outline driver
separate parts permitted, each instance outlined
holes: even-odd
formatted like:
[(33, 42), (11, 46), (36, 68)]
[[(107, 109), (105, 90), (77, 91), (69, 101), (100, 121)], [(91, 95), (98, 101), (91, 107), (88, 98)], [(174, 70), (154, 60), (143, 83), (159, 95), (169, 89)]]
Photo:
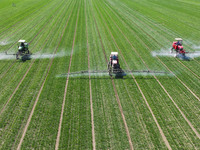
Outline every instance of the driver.
[(178, 50), (178, 46), (181, 45), (180, 41), (177, 41), (176, 46), (176, 50)]
[(24, 43), (22, 41), (21, 46), (24, 47)]
[(117, 60), (117, 56), (113, 55), (113, 60)]

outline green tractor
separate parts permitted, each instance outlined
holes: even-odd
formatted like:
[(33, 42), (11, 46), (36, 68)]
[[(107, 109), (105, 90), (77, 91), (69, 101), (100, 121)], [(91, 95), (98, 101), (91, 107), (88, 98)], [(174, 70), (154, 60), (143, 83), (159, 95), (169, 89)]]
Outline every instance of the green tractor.
[(18, 43), (19, 43), (18, 48), (18, 52), (16, 54), (16, 59), (20, 59), (21, 56), (22, 61), (29, 60), (31, 55), (31, 54), (28, 48), (28, 43), (24, 40), (19, 40)]

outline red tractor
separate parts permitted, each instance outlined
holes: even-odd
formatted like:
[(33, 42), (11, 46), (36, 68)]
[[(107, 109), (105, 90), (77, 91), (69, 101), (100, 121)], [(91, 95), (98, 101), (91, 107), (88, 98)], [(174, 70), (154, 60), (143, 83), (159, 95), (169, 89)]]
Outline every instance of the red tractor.
[(182, 43), (182, 39), (180, 38), (175, 38), (175, 40), (172, 45), (172, 47), (170, 53), (173, 53), (173, 50), (177, 51), (176, 52), (175, 57), (178, 57), (178, 55), (182, 57), (185, 57), (185, 53), (186, 53), (184, 49), (183, 48)]

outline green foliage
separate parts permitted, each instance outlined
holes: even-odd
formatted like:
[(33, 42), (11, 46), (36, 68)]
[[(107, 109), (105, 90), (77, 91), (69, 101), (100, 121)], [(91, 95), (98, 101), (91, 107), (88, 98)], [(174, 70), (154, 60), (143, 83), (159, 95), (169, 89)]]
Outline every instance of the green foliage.
[[(7, 60), (0, 59), (0, 143), (0, 149), (16, 149), (18, 146), (29, 117), (38, 96), (39, 98), (29, 125), (21, 146), (22, 149), (55, 149), (56, 142), (64, 96), (66, 96), (59, 146), (60, 149), (92, 149), (93, 147), (89, 76), (79, 77), (69, 77), (66, 94), (65, 89), (67, 78), (56, 76), (68, 73), (68, 68), (72, 72), (88, 70), (88, 56), (91, 70), (106, 70), (110, 52), (118, 50), (120, 66), (124, 69), (167, 71), (171, 70), (176, 76), (156, 76), (158, 80), (152, 75), (147, 76), (141, 75), (136, 76), (136, 82), (130, 74), (122, 79), (114, 79), (114, 87), (109, 76), (92, 76), (91, 81), (96, 149), (130, 149), (127, 133), (117, 99), (118, 96), (134, 149), (167, 149), (162, 137), (151, 113), (143, 97), (145, 97), (151, 109), (172, 149), (196, 149), (200, 148), (199, 139), (182, 115), (179, 108), (191, 123), (198, 133), (200, 133), (200, 107), (198, 98), (200, 97), (200, 76), (199, 57), (185, 62), (169, 57), (152, 57), (151, 52), (170, 48), (174, 37), (182, 37), (186, 48), (191, 51), (195, 51), (191, 46), (198, 45), (200, 32), (199, 28), (200, 18), (198, 1), (181, 0), (177, 1), (137, 0), (108, 0), (71, 0), (67, 1), (63, 0), (34, 0), (13, 1), (15, 8), (11, 2), (3, 0), (0, 6), (0, 42), (5, 44), (0, 44), (0, 52), (16, 53), (18, 39), (24, 39), (30, 43), (30, 50), (34, 55), (49, 54), (64, 54), (60, 57), (41, 59), (34, 59), (24, 62), (17, 61), (13, 59)], [(165, 92), (161, 85), (167, 90)], [(173, 104), (172, 99), (178, 107)]]

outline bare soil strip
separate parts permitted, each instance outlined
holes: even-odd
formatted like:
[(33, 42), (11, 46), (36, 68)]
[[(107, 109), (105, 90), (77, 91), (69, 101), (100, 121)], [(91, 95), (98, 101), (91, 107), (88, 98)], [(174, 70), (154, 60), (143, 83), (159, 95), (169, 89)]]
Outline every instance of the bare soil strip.
[[(164, 87), (160, 82), (156, 76), (154, 74), (154, 77), (159, 84), (168, 96), (179, 111), (185, 120), (197, 136), (200, 140), (200, 135), (197, 131), (193, 126), (192, 124), (187, 118), (178, 106), (170, 95)], [(140, 58), (144, 63), (147, 68), (149, 69), (149, 68), (145, 62), (142, 58), (138, 53), (129, 40), (123, 32), (115, 22), (110, 16), (109, 14), (108, 14), (110, 18), (115, 24), (115, 25), (120, 31), (126, 39), (135, 52)], [(146, 47), (149, 49), (149, 48), (147, 45)]]
[(23, 81), (31, 68), (34, 62), (35, 61), (33, 61), (28, 69), (24, 75), (15, 89), (11, 96), (10, 96), (8, 100), (1, 111), (0, 114), (1, 115), (10, 101), (16, 92)]
[(4, 77), (7, 72), (11, 69), (14, 64), (15, 64), (16, 60), (14, 61), (13, 61), (11, 65), (9, 67), (0, 77), (0, 79)]
[[(31, 16), (37, 12), (39, 11), (46, 6), (48, 5), (43, 5), (43, 6), (33, 12), (27, 16), (22, 19), (18, 21), (13, 25), (5, 30), (1, 32), (0, 36), (5, 32), (8, 30), (10, 30), (10, 28), (14, 27), (21, 22), (27, 18), (29, 18), (29, 16)], [(2, 38), (6, 36), (6, 34), (2, 37), (0, 38)]]
[[(32, 42), (40, 33), (46, 26), (53, 18), (52, 16), (43, 27), (35, 36), (36, 37), (32, 37), (34, 38), (29, 42), (29, 46)], [(12, 44), (5, 52), (7, 53), (18, 41), (18, 40)], [(35, 23), (31, 29), (34, 29), (35, 26), (39, 24), (37, 22), (36, 25)], [(45, 18), (46, 16), (45, 16), (41, 19), (41, 23)], [(23, 37), (26, 32), (24, 32), (24, 35), (23, 33), (21, 37)], [(57, 8), (56, 6), (54, 9)], [(52, 10), (51, 9), (51, 11), (52, 11)], [(55, 14), (54, 13), (54, 15), (55, 15)]]
[[(18, 32), (20, 31), (18, 30), (17, 30), (10, 35), (8, 36), (11, 37)], [(26, 23), (25, 21), (25, 23), (20, 25), (18, 28), (22, 28)], [(33, 20), (39, 16), (35, 16), (35, 17), (30, 20)], [(2, 37), (0, 38), (2, 39), (8, 34), (6, 34)], [(16, 24), (10, 27), (10, 28), (15, 26)], [(27, 18), (26, 16), (24, 19), (21, 20), (23, 20)], [(31, 16), (30, 14), (28, 17)], [(21, 22), (20, 20), (18, 23)], [(44, 18), (44, 17), (43, 16), (43, 18)], [(41, 18), (41, 20), (42, 20), (42, 19)]]
[[(175, 73), (173, 73), (161, 59), (157, 56), (156, 57), (167, 69), (168, 70), (183, 84), (197, 100), (200, 101), (200, 98), (193, 92), (192, 91), (182, 80), (175, 75)], [(148, 36), (153, 39), (156, 43), (160, 45), (152, 36), (147, 33), (140, 27), (137, 25), (135, 25), (139, 27), (137, 28), (141, 28), (139, 29), (143, 30), (143, 32), (147, 34), (147, 36)], [(140, 40), (148, 49), (148, 50), (152, 52), (152, 51), (141, 39), (137, 36)], [(136, 19), (142, 23), (139, 19), (136, 18)], [(116, 14), (115, 11), (114, 13)]]
[(179, 111), (180, 112), (182, 116), (188, 124), (199, 139), (200, 139), (200, 135), (197, 131), (193, 126), (192, 124), (187, 118), (178, 106), (170, 95), (164, 87), (157, 78), (156, 76), (155, 78), (165, 92), (168, 96)]
[[(0, 115), (1, 115), (10, 101), (16, 92), (23, 81), (31, 68), (35, 61), (34, 59), (26, 72), (18, 84), (14, 91), (11, 95), (6, 103), (0, 113)], [(45, 24), (45, 25), (34, 37), (34, 39), (39, 35), (47, 24)], [(10, 68), (15, 64), (13, 63), (17, 61), (16, 60), (14, 61), (13, 62), (6, 72), (8, 72)], [(43, 47), (42, 48), (39, 50), (41, 51)], [(52, 16), (51, 20), (53, 18)], [(46, 39), (45, 43), (47, 41)], [(46, 44), (42, 45), (44, 46)], [(5, 75), (5, 74), (6, 73), (2, 74)], [(49, 24), (49, 21), (48, 22)]]
[[(163, 60), (159, 60), (161, 59), (157, 56), (156, 57), (169, 71), (183, 84), (190, 92), (195, 98), (196, 96), (196, 99), (200, 101), (200, 98), (193, 92), (192, 91), (187, 85), (174, 74), (162, 61)], [(140, 27), (136, 24), (136, 27), (137, 25), (139, 29), (140, 28), (143, 32), (147, 34), (147, 36), (148, 36), (153, 40), (159, 45), (161, 44), (157, 42), (156, 39), (155, 39), (150, 35), (147, 33)], [(135, 19), (137, 19), (140, 23), (145, 24), (139, 20), (139, 19), (135, 17)], [(140, 41), (143, 42), (144, 45), (147, 46), (142, 40)], [(152, 51), (152, 50), (149, 49), (149, 51), (153, 52)], [(119, 9), (117, 10), (120, 12), (121, 12)], [(166, 40), (170, 42), (167, 38)], [(114, 13), (116, 14), (115, 11)], [(152, 30), (151, 27), (150, 29)]]
[[(29, 17), (30, 16), (31, 16), (37, 12), (38, 11), (42, 9), (40, 8), (38, 9), (37, 10), (33, 12), (29, 15), (28, 16), (23, 18), (23, 19), (20, 20), (16, 23), (10, 27), (5, 30), (1, 32), (0, 36), (5, 32), (11, 28), (14, 27), (22, 21)], [(6, 34), (2, 37), (0, 38), (2, 38), (6, 36)], [(45, 4), (42, 8), (46, 6)]]
[(41, 32), (49, 23), (54, 17), (52, 16), (43, 27), (34, 37), (29, 43), (30, 45), (34, 40)]
[[(142, 91), (138, 83), (132, 73), (131, 75), (135, 82), (142, 96), (145, 101), (146, 104), (149, 109), (156, 124), (159, 130), (164, 142), (165, 142), (165, 143), (167, 147), (167, 148), (171, 150), (172, 149), (168, 141), (161, 128), (151, 108), (147, 101), (147, 100)], [(120, 54), (122, 57), (129, 71), (130, 69), (122, 53), (121, 52), (121, 51), (112, 34), (107, 24), (104, 19), (103, 18), (103, 17), (100, 11), (99, 12), (102, 18), (102, 20), (104, 20), (104, 22), (109, 32), (112, 37), (112, 38), (120, 53)]]
[[(123, 121), (127, 135), (130, 147), (131, 150), (135, 149), (133, 147), (133, 146), (130, 134), (127, 123), (126, 122), (126, 121), (123, 111), (120, 101), (115, 85), (113, 78), (111, 77), (112, 82), (114, 91), (115, 93), (116, 98), (120, 111)], [(95, 23), (97, 29), (101, 44), (102, 48), (105, 58), (105, 59), (108, 64), (108, 61), (106, 57), (106, 54), (103, 44), (101, 37), (96, 21), (94, 14), (93, 15)]]
[(199, 76), (196, 74), (190, 69), (179, 60), (176, 58), (179, 63), (181, 63), (181, 65), (185, 67), (186, 69), (187, 67), (187, 71), (188, 70), (199, 79), (200, 79), (200, 76)]
[[(36, 106), (38, 101), (43, 88), (45, 83), (48, 76), (48, 74), (51, 68), (54, 58), (54, 55), (53, 58), (52, 57), (50, 64), (49, 62), (49, 67), (44, 80), (38, 94), (33, 107), (28, 119), (25, 127), (23, 131), (23, 133), (18, 146), (17, 149), (18, 150), (20, 150), (21, 146), (27, 130), (29, 125), (34, 112)], [(63, 31), (62, 32), (62, 36), (61, 34), (60, 40), (56, 49), (54, 52), (55, 55), (57, 51), (63, 36), (65, 30), (68, 24), (69, 19), (71, 15), (71, 12), (70, 14), (67, 21)]]
[(68, 86), (69, 76), (71, 65), (73, 53), (75, 43), (76, 35), (78, 21), (80, 6), (79, 7), (77, 15), (76, 24), (74, 35), (72, 49), (70, 59), (69, 65), (67, 78), (65, 87), (64, 96), (63, 100), (61, 113), (59, 125), (57, 136), (55, 148), (55, 150), (58, 150), (59, 146), (60, 137), (61, 133), (62, 123), (64, 111), (66, 98), (67, 88)]
[[(92, 136), (93, 150), (96, 150), (95, 133), (94, 124), (94, 115), (93, 108), (92, 93), (91, 79), (90, 72), (89, 74), (89, 79), (90, 95), (90, 102), (91, 116), (92, 132)], [(86, 25), (86, 31), (87, 45), (88, 61), (88, 70), (90, 70), (90, 54), (89, 52), (90, 48), (88, 42), (88, 30), (87, 21), (86, 6), (86, 0), (85, 2), (85, 13), (86, 23), (85, 21)]]
[[(136, 24), (134, 25), (138, 26), (141, 30), (143, 30), (144, 34), (145, 33), (151, 38), (159, 45), (162, 47), (162, 46), (159, 42), (146, 32)], [(155, 32), (161, 36), (165, 39), (167, 39), (165, 40), (169, 42), (167, 43), (171, 43), (173, 41), (169, 41), (166, 37), (161, 35), (155, 30), (154, 31)], [(139, 19), (135, 16), (131, 16), (133, 17), (138, 21), (144, 25), (144, 23)], [(156, 24), (151, 21), (145, 18), (145, 20), (146, 20), (151, 23), (155, 25)], [(194, 61), (200, 64), (197, 60), (194, 59), (196, 58), (192, 58)], [(158, 28), (164, 32), (164, 31), (161, 27), (157, 26)], [(152, 31), (153, 31), (152, 28), (151, 27), (147, 27)], [(117, 10), (121, 12), (119, 9)], [(189, 69), (188, 69), (189, 71), (191, 70)], [(183, 66), (186, 68), (184, 65)], [(173, 35), (172, 33), (171, 35)], [(178, 60), (177, 58), (176, 60)], [(127, 13), (128, 15), (128, 12)]]
[[(25, 78), (31, 68), (35, 61), (34, 59), (26, 72), (22, 78), (13, 92), (4, 106), (0, 113), (0, 116), (2, 114), (8, 104), (15, 94), (21, 84)], [(16, 62), (16, 60), (14, 61), (13, 62), (12, 64), (6, 72), (8, 72), (8, 71), (14, 64), (14, 62)], [(41, 49), (42, 51), (43, 46)], [(5, 73), (4, 74), (5, 76)]]
[[(33, 40), (34, 39), (35, 39), (44, 28), (42, 28), (33, 38), (29, 44), (30, 45)], [(18, 41), (18, 40), (12, 44), (5, 52), (6, 54)], [(34, 24), (35, 25), (31, 28), (34, 29), (34, 28), (38, 23)], [(23, 35), (27, 33), (25, 32), (24, 32), (21, 37), (25, 36)], [(47, 25), (49, 21), (44, 25), (45, 27)], [(43, 20), (45, 17), (42, 18), (42, 19)], [(52, 19), (51, 17), (50, 21)]]
[[(32, 42), (42, 31), (50, 21), (53, 17), (45, 24), (45, 25), (34, 37), (29, 44), (30, 46)], [(0, 79), (11, 69), (14, 64), (15, 64), (16, 60), (14, 60), (7, 70), (0, 76)], [(18, 41), (15, 42), (15, 43), (11, 45), (12, 46), (8, 48), (5, 52), (7, 53), (9, 49), (10, 50)], [(32, 29), (38, 24), (39, 23), (35, 24), (32, 28)], [(43, 18), (44, 18), (44, 17), (43, 16)], [(43, 19), (42, 18), (42, 20), (43, 20)]]

